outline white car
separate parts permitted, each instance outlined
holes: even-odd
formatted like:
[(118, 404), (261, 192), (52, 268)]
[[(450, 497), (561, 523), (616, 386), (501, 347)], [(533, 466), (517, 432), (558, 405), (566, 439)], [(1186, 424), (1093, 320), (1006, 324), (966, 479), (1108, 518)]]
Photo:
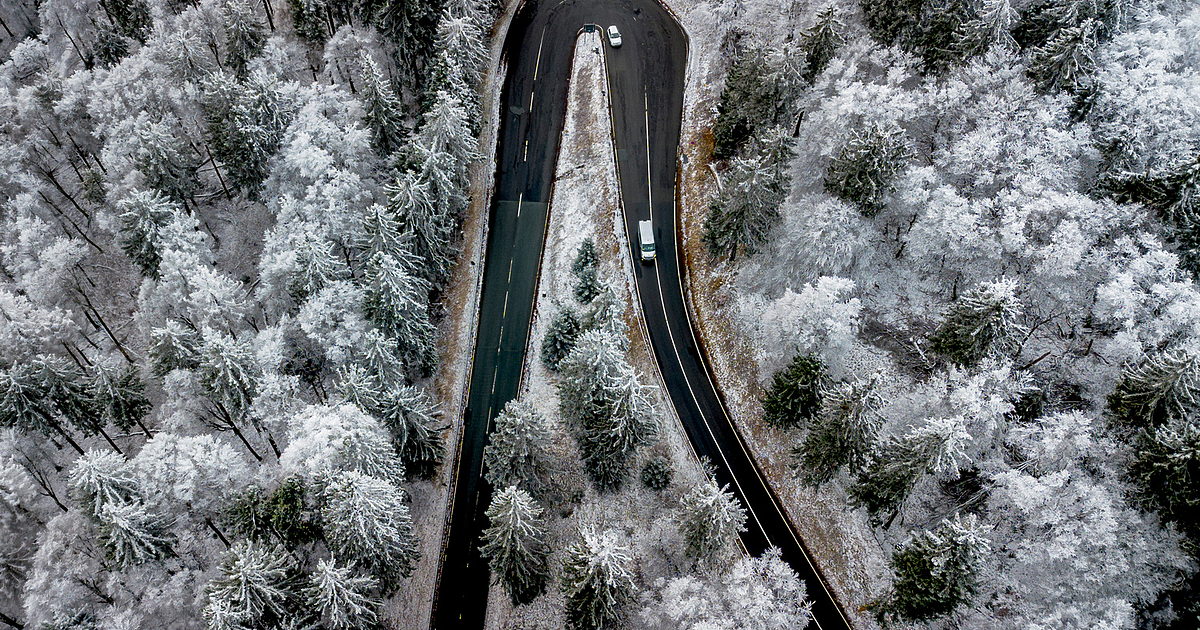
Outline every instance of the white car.
[(622, 39), (620, 33), (615, 25), (611, 25), (607, 30), (608, 38), (611, 46), (615, 48), (622, 46)]

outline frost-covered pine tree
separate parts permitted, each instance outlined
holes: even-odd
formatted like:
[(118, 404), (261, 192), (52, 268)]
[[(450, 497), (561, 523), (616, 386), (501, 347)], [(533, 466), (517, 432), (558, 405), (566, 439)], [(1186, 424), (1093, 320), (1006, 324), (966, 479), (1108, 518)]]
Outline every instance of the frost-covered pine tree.
[(1029, 66), (1029, 73), (1041, 89), (1048, 92), (1060, 90), (1077, 91), (1088, 87), (1096, 64), (1097, 32), (1097, 22), (1089, 19), (1080, 24), (1063, 28), (1048, 42), (1035, 50)]
[(599, 261), (594, 242), (591, 237), (586, 237), (580, 244), (572, 261), (571, 271), (577, 278), (589, 269), (595, 269), (598, 265)]
[(194, 150), (176, 135), (175, 129), (180, 123), (172, 116), (167, 116), (156, 122), (152, 122), (144, 114), (136, 126), (137, 146), (134, 162), (149, 188), (177, 202), (189, 200), (198, 187), (197, 171), (200, 165), (200, 161)]
[(611, 530), (598, 533), (591, 529), (582, 529), (580, 540), (567, 547), (564, 554), (561, 585), (567, 599), (566, 608), (568, 624), (575, 630), (608, 630), (617, 627), (624, 615), (624, 608), (632, 598), (635, 590), (632, 569), (633, 560), (627, 546), (621, 545), (617, 533)]
[(323, 504), (321, 515), (326, 540), (335, 556), (362, 568), (378, 578), (384, 592), (394, 592), (401, 579), (411, 574), (419, 557), (418, 542), (414, 534), (409, 508), (405, 501), (403, 490), (386, 480), (378, 479), (353, 471), (344, 471), (329, 477), (322, 495)]
[(508, 593), (514, 606), (529, 603), (544, 591), (549, 577), (548, 555), (550, 551), (546, 541), (546, 527), (541, 515), (543, 510), (526, 491), (511, 485), (495, 494), (486, 512), (490, 525), (483, 533), (482, 556), (488, 559), (492, 573)]
[(368, 51), (364, 49), (360, 53), (358, 61), (362, 78), (362, 86), (357, 94), (363, 105), (365, 123), (371, 132), (372, 146), (379, 155), (387, 157), (403, 146), (405, 134), (403, 105), (393, 89), (390, 81)]
[(1126, 425), (1136, 427), (1158, 426), (1174, 418), (1185, 418), (1193, 415), (1200, 400), (1200, 362), (1194, 354), (1179, 350), (1171, 350), (1151, 355), (1139, 364), (1125, 368), (1115, 390), (1108, 398), (1109, 409), (1114, 417)]
[(149, 561), (162, 559), (172, 555), (173, 537), (168, 530), (171, 520), (163, 515), (153, 512), (143, 501), (131, 502), (108, 502), (103, 505), (98, 516), (99, 526), (99, 541), (117, 567), (126, 568)]
[(221, 567), (221, 573), (211, 581), (207, 588), (208, 601), (203, 613), (213, 630), (225, 627), (269, 627), (287, 615), (295, 596), (292, 577), (293, 561), (290, 555), (281, 547), (247, 541), (234, 544)]
[(216, 331), (208, 331), (203, 336), (203, 345), (200, 350), (200, 368), (201, 383), (211, 400), (235, 419), (243, 418), (249, 410), (257, 390), (257, 379), (254, 358), (248, 343), (238, 341), (232, 337)]
[(94, 518), (99, 518), (105, 506), (134, 503), (142, 501), (141, 488), (132, 464), (121, 455), (115, 452), (93, 450), (78, 458), (71, 473), (71, 487), (74, 498), (85, 512)]
[(540, 496), (551, 483), (550, 476), (553, 466), (550, 450), (550, 431), (547, 421), (530, 403), (520, 400), (513, 400), (508, 402), (494, 420), (494, 424), (484, 451), (485, 475), (492, 487), (501, 488), (517, 485), (535, 496)]
[(921, 476), (930, 473), (941, 473), (955, 479), (958, 475), (960, 464), (966, 460), (965, 445), (971, 438), (964, 425), (963, 417), (929, 419), (926, 424), (900, 437), (887, 438), (867, 467), (860, 472), (850, 491), (852, 505), (866, 508), (873, 522), (878, 523), (882, 521), (885, 528), (889, 526)]
[(962, 520), (956, 516), (953, 520), (946, 520), (935, 531), (926, 531), (916, 536), (904, 546), (893, 553), (890, 563), (894, 572), (894, 581), (888, 594), (867, 607), (874, 612), (879, 624), (888, 627), (895, 622), (920, 622), (946, 616), (962, 605), (967, 603), (977, 590), (978, 568), (982, 553), (988, 550), (989, 544), (985, 537), (988, 528), (980, 525), (973, 514)]
[(206, 78), (203, 85), (202, 103), (206, 121), (206, 129), (212, 154), (224, 164), (224, 170), (233, 186), (247, 191), (251, 198), (257, 198), (262, 184), (270, 173), (269, 161), (282, 145), (286, 129), (294, 118), (297, 108), (295, 84), (285, 84), (265, 72), (256, 72), (240, 81), (230, 74), (219, 72)]
[(1020, 15), (1012, 0), (983, 0), (974, 18), (960, 25), (957, 35), (959, 49), (969, 56), (981, 56), (993, 47), (1008, 51), (1017, 51), (1017, 43), (1012, 34), (1012, 29), (1019, 23)]
[(825, 190), (834, 196), (857, 205), (864, 216), (872, 217), (882, 209), (885, 197), (893, 188), (893, 181), (903, 168), (910, 152), (902, 130), (896, 126), (871, 125), (852, 134), (831, 162), (824, 180)]
[(451, 253), (453, 220), (446, 207), (437, 204), (429, 186), (420, 173), (405, 171), (398, 174), (387, 190), (389, 198), (389, 208), (393, 213), (402, 231), (412, 235), (412, 251), (423, 263), (422, 277), (432, 282), (440, 283), (448, 276), (452, 263)]
[(1200, 426), (1195, 417), (1183, 419), (1173, 419), (1151, 430), (1143, 430), (1135, 444), (1133, 459), (1129, 466), (1129, 476), (1138, 488), (1144, 503), (1156, 509), (1163, 519), (1174, 522), (1194, 539), (1200, 536), (1200, 476)]
[(680, 528), (687, 545), (686, 555), (693, 558), (710, 560), (737, 537), (740, 532), (745, 531), (746, 511), (728, 487), (719, 487), (713, 482), (708, 481), (696, 485), (680, 499)]
[(801, 75), (804, 81), (811, 84), (826, 68), (840, 47), (845, 41), (842, 31), (845, 27), (837, 18), (835, 7), (830, 5), (818, 12), (815, 23), (804, 32), (800, 41), (800, 48), (804, 55), (804, 69)]
[(309, 583), (303, 594), (321, 616), (325, 626), (331, 630), (351, 630), (374, 626), (382, 603), (369, 594), (378, 588), (378, 581), (372, 577), (356, 575), (350, 568), (338, 566), (334, 559), (326, 559), (318, 562), (308, 579)]
[(395, 340), (401, 357), (407, 365), (427, 370), (431, 368), (434, 360), (433, 344), (436, 332), (429, 318), (428, 305), (429, 284), (423, 279), (410, 273), (401, 262), (389, 254), (383, 254), (374, 258), (368, 265), (367, 274), (368, 287), (362, 307), (364, 314), (375, 323), (386, 336)]
[(226, 63), (238, 77), (246, 77), (249, 61), (261, 53), (266, 43), (266, 37), (263, 26), (252, 9), (245, 0), (226, 0), (221, 8), (225, 32)]
[(818, 486), (830, 481), (844, 466), (855, 472), (868, 463), (882, 419), (878, 412), (883, 402), (877, 391), (876, 379), (865, 382), (844, 383), (825, 392), (821, 412), (810, 425), (808, 433), (803, 441), (795, 450), (797, 470), (808, 485)]
[(176, 369), (198, 369), (201, 364), (200, 349), (203, 341), (198, 331), (170, 318), (160, 327), (151, 330), (148, 353), (154, 375), (161, 377)]
[(473, 86), (480, 78), (489, 53), (485, 47), (482, 23), (483, 16), (476, 6), (462, 7), (457, 11), (448, 5), (444, 10), (438, 24), (437, 42), (438, 48), (461, 66), (467, 87)]
[(797, 426), (805, 429), (810, 421), (816, 417), (821, 408), (823, 391), (830, 381), (827, 368), (818, 356), (810, 354), (797, 354), (788, 366), (776, 373), (773, 377), (771, 387), (763, 401), (763, 420), (782, 429)]
[(364, 212), (361, 221), (362, 240), (357, 244), (360, 251), (359, 258), (364, 266), (376, 256), (387, 254), (393, 257), (404, 267), (418, 273), (424, 267), (424, 261), (412, 250), (414, 237), (412, 232), (406, 231), (394, 213), (385, 206), (374, 204)]
[(604, 290), (604, 286), (599, 278), (597, 269), (593, 267), (585, 269), (578, 274), (576, 283), (573, 289), (574, 298), (580, 303), (585, 304), (589, 303)]
[(423, 479), (430, 479), (447, 454), (442, 434), (447, 427), (441, 421), (442, 412), (439, 404), (433, 401), (424, 390), (414, 386), (388, 388), (376, 395), (369, 408), (380, 417), (390, 432), (404, 465), (413, 476)]
[(553, 316), (541, 342), (541, 359), (545, 367), (553, 371), (557, 371), (563, 359), (567, 357), (574, 348), (579, 337), (582, 333), (582, 326), (578, 316), (571, 307), (561, 307)]
[(151, 411), (152, 405), (145, 394), (145, 384), (141, 379), (136, 368), (131, 366), (121, 369), (101, 361), (93, 366), (92, 373), (88, 380), (88, 392), (95, 405), (101, 421), (125, 431), (131, 430), (135, 425), (140, 427), (148, 438), (150, 433), (141, 420)]
[(1017, 284), (1015, 280), (1008, 278), (992, 282), (983, 282), (962, 297), (949, 308), (943, 322), (930, 338), (930, 346), (933, 351), (945, 356), (959, 366), (973, 366), (989, 355), (1012, 356), (1018, 352), (1025, 330), (1018, 321), (1023, 311), (1021, 303), (1016, 294)]
[(617, 339), (612, 333), (596, 329), (585, 334), (561, 365), (562, 378), (559, 384), (560, 406), (564, 418), (575, 428), (586, 465), (593, 482), (600, 488), (614, 489), (619, 487), (628, 474), (629, 461), (637, 447), (647, 443), (656, 433), (653, 404), (650, 394), (651, 386), (644, 385), (633, 367), (626, 361)]
[(83, 455), (84, 451), (70, 434), (68, 427), (63, 425), (48, 395), (47, 386), (36, 366), (29, 363), (19, 363), (5, 370), (0, 370), (0, 427), (17, 429), (36, 432), (46, 435), (57, 433), (79, 454)]
[(703, 239), (710, 254), (714, 256), (727, 256), (731, 261), (736, 259), (740, 252), (752, 256), (765, 241), (770, 231), (780, 219), (779, 207), (786, 197), (788, 181), (781, 170), (771, 169), (761, 154), (747, 158), (736, 158), (731, 169), (731, 174), (721, 194), (711, 203), (705, 223)]

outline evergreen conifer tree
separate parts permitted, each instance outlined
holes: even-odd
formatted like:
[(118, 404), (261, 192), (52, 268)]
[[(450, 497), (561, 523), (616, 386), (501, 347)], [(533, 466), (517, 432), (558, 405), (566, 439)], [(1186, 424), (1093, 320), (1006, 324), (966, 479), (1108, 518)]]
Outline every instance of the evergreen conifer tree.
[(867, 467), (860, 471), (850, 490), (852, 505), (866, 508), (873, 523), (882, 523), (885, 528), (889, 526), (922, 475), (938, 472), (957, 476), (963, 445), (970, 438), (958, 419), (934, 419), (902, 436), (889, 438), (884, 442)]
[(367, 275), (368, 288), (363, 305), (363, 313), (374, 322), (386, 336), (396, 341), (400, 357), (406, 365), (428, 369), (432, 367), (435, 330), (429, 318), (428, 307), (429, 284), (423, 279), (413, 275), (395, 258), (387, 253), (374, 258), (368, 266)]
[(248, 344), (216, 331), (209, 331), (204, 337), (204, 341), (200, 353), (200, 369), (201, 383), (211, 400), (219, 405), (235, 419), (243, 418), (249, 410), (257, 390), (257, 382), (254, 359)]
[(554, 314), (543, 338), (541, 346), (541, 358), (544, 366), (553, 371), (557, 371), (562, 361), (570, 354), (583, 331), (578, 316), (570, 307), (562, 307)]
[(372, 146), (379, 155), (387, 157), (403, 146), (405, 132), (403, 124), (404, 116), (404, 109), (390, 82), (368, 51), (364, 50), (360, 52), (359, 62), (362, 75), (362, 86), (359, 92), (359, 97), (363, 104), (365, 121), (372, 134)]
[(442, 413), (438, 404), (432, 401), (424, 391), (414, 386), (391, 387), (375, 395), (369, 405), (390, 431), (397, 450), (407, 470), (416, 478), (427, 479), (432, 477), (438, 465), (444, 460), (446, 451), (442, 433), (447, 428), (440, 420)]
[(199, 185), (196, 173), (200, 164), (195, 152), (176, 136), (170, 123), (175, 122), (172, 117), (158, 122), (147, 122), (137, 125), (138, 147), (134, 159), (137, 169), (141, 172), (148, 187), (174, 201), (182, 202), (190, 199)]
[(110, 502), (103, 505), (99, 514), (99, 540), (117, 567), (126, 568), (149, 561), (162, 559), (172, 555), (172, 537), (168, 530), (170, 519), (152, 512), (145, 503), (138, 501), (129, 503)]
[(266, 37), (263, 26), (245, 0), (226, 0), (222, 8), (222, 14), (225, 30), (226, 62), (240, 79), (246, 77), (249, 61), (261, 53), (266, 43)]
[(585, 269), (578, 274), (576, 283), (573, 290), (574, 296), (577, 301), (583, 304), (588, 303), (603, 291), (603, 286), (598, 277), (597, 270), (594, 266)]
[(117, 209), (121, 214), (122, 249), (135, 265), (139, 267), (143, 275), (154, 279), (158, 279), (161, 254), (160, 230), (170, 221), (176, 205), (156, 192), (139, 191), (135, 190), (126, 198), (117, 203)]
[(983, 0), (974, 18), (962, 24), (958, 34), (958, 47), (966, 56), (981, 56), (991, 48), (996, 47), (1008, 51), (1016, 51), (1018, 47), (1012, 33), (1020, 18), (1019, 13), (1012, 0)]
[(829, 482), (842, 467), (849, 467), (851, 471), (858, 471), (868, 462), (881, 421), (878, 411), (883, 402), (876, 390), (876, 380), (863, 383), (845, 383), (826, 392), (822, 409), (803, 441), (794, 452), (797, 458), (796, 466), (806, 483), (816, 486)]
[(1129, 476), (1136, 484), (1144, 504), (1155, 509), (1164, 520), (1172, 521), (1194, 539), (1200, 537), (1200, 448), (1200, 424), (1193, 418), (1175, 418), (1156, 428), (1142, 430), (1135, 444), (1133, 459), (1129, 467)]
[(771, 121), (773, 104), (769, 103), (771, 88), (768, 78), (769, 68), (763, 51), (759, 49), (749, 49), (738, 55), (729, 71), (718, 105), (717, 118), (714, 124), (714, 141), (713, 158), (729, 159), (753, 136), (757, 126)]
[(820, 412), (822, 401), (822, 392), (830, 381), (827, 369), (821, 359), (814, 355), (797, 354), (788, 366), (773, 375), (772, 385), (763, 401), (763, 420), (782, 429), (797, 426), (804, 428)]
[(1151, 427), (1161, 425), (1172, 419), (1190, 417), (1194, 415), (1198, 403), (1197, 394), (1200, 389), (1200, 362), (1192, 353), (1177, 350), (1163, 352), (1148, 357), (1138, 365), (1125, 368), (1115, 390), (1108, 398), (1109, 409), (1117, 420), (1128, 426), (1139, 427)]
[(567, 597), (566, 610), (568, 623), (573, 630), (606, 630), (617, 627), (623, 615), (623, 608), (631, 600), (634, 593), (632, 562), (628, 548), (620, 544), (616, 533), (610, 530), (599, 533), (586, 529), (581, 532), (581, 540), (566, 548), (563, 565), (562, 588)]
[(872, 603), (868, 608), (873, 611), (880, 625), (888, 627), (895, 622), (920, 622), (946, 616), (968, 601), (976, 593), (979, 557), (989, 546), (983, 536), (985, 529), (980, 527), (973, 515), (965, 519), (946, 520), (937, 530), (924, 532), (916, 536), (906, 545), (892, 554), (891, 563), (895, 576), (891, 591), (883, 598)]
[(830, 5), (818, 12), (815, 23), (803, 33), (800, 42), (800, 47), (804, 55), (805, 64), (802, 76), (804, 81), (811, 84), (827, 67), (839, 48), (845, 41), (841, 31), (844, 27), (837, 18), (834, 6)]
[(122, 370), (99, 362), (94, 368), (88, 382), (88, 394), (95, 403), (101, 422), (110, 424), (126, 432), (138, 424), (149, 438), (149, 432), (142, 423), (142, 419), (151, 411), (152, 405), (145, 395), (145, 383), (140, 379), (137, 369), (131, 366)]
[(598, 257), (593, 239), (587, 236), (581, 243), (572, 262), (571, 272), (578, 278), (589, 269), (595, 269), (598, 264)]
[(873, 125), (853, 134), (840, 149), (830, 165), (824, 181), (826, 191), (839, 198), (857, 205), (864, 216), (872, 217), (882, 209), (885, 197), (892, 189), (892, 182), (902, 169), (910, 153), (902, 131), (897, 127), (883, 127)]
[(71, 473), (71, 486), (74, 497), (84, 511), (93, 518), (100, 518), (106, 505), (119, 505), (142, 502), (141, 488), (131, 463), (119, 454), (109, 451), (90, 451), (77, 459)]
[(734, 160), (731, 176), (723, 191), (710, 205), (704, 228), (703, 239), (710, 254), (714, 256), (728, 256), (731, 261), (736, 259), (740, 251), (751, 256), (765, 241), (769, 232), (780, 219), (779, 207), (786, 197), (789, 182), (782, 171), (769, 168), (761, 154), (750, 158), (738, 158)]
[(201, 362), (200, 348), (202, 344), (201, 335), (195, 330), (173, 319), (166, 321), (164, 325), (151, 331), (149, 353), (153, 373), (160, 378), (175, 369), (199, 369)]
[(412, 237), (412, 251), (423, 263), (423, 278), (438, 285), (448, 276), (452, 263), (451, 250), (453, 221), (447, 214), (446, 209), (437, 205), (428, 185), (419, 173), (406, 171), (399, 173), (387, 190), (390, 201), (388, 206), (395, 216), (402, 231), (410, 233)]
[(690, 557), (711, 560), (717, 552), (733, 541), (740, 532), (745, 531), (746, 511), (727, 486), (723, 489), (710, 481), (695, 485), (680, 501), (680, 524), (682, 533), (687, 545), (686, 554)]
[(985, 282), (961, 297), (948, 311), (944, 321), (930, 339), (930, 348), (961, 366), (973, 366), (990, 354), (1012, 357), (1017, 351), (1025, 330), (1018, 322), (1022, 309), (1016, 294), (1016, 283), (1008, 278), (994, 282)]
[(394, 592), (401, 579), (411, 574), (420, 555), (412, 526), (411, 515), (402, 490), (389, 481), (378, 479), (353, 471), (344, 471), (330, 477), (322, 494), (323, 504), (321, 515), (326, 541), (335, 556), (362, 568), (378, 578), (383, 589), (387, 593)]
[(550, 483), (550, 474), (553, 468), (550, 452), (550, 431), (546, 420), (529, 402), (513, 400), (508, 402), (494, 420), (494, 425), (484, 450), (485, 476), (493, 487), (501, 488), (517, 485), (535, 496), (540, 496)]
[(1059, 31), (1057, 35), (1034, 52), (1029, 68), (1029, 73), (1040, 88), (1048, 92), (1063, 90), (1074, 92), (1089, 89), (1091, 80), (1090, 75), (1095, 70), (1097, 41), (1096, 32), (1097, 24), (1092, 20), (1087, 20), (1080, 24), (1067, 27)]
[(491, 523), (483, 533), (482, 555), (488, 558), (493, 575), (503, 585), (514, 605), (529, 603), (544, 591), (549, 577), (548, 555), (550, 550), (546, 542), (546, 527), (541, 515), (543, 511), (525, 491), (511, 485), (495, 494), (486, 513)]
[(560, 403), (563, 416), (575, 428), (588, 472), (596, 486), (603, 489), (617, 489), (628, 474), (629, 461), (637, 447), (648, 442), (656, 432), (653, 404), (649, 396), (650, 387), (642, 384), (636, 372), (626, 361), (615, 337), (604, 331), (591, 331), (581, 338), (575, 348), (561, 364), (562, 378), (559, 385)]
[(326, 559), (318, 562), (308, 579), (309, 584), (303, 593), (320, 614), (326, 628), (330, 630), (353, 630), (375, 626), (381, 603), (368, 594), (379, 586), (374, 577), (355, 575), (349, 567), (338, 567), (333, 559)]
[(207, 587), (209, 601), (204, 612), (212, 628), (215, 620), (237, 620), (239, 627), (270, 627), (288, 613), (289, 605), (295, 597), (293, 589), (293, 560), (282, 547), (249, 542), (240, 542), (232, 546), (218, 576)]

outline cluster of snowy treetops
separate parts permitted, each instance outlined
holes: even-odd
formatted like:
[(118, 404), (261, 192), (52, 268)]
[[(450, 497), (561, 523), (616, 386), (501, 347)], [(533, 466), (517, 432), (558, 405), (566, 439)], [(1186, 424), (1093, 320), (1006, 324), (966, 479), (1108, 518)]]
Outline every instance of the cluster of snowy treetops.
[[(569, 517), (584, 495), (560, 481), (569, 463), (555, 446), (558, 427), (526, 400), (511, 400), (496, 417), (484, 454), (486, 480), (496, 489), (487, 512), (489, 527), (484, 531), (481, 552), (490, 564), (493, 578), (505, 590), (514, 606), (530, 604), (556, 583), (564, 596), (567, 626), (579, 630), (596, 630), (634, 625), (655, 628), (804, 628), (810, 617), (803, 584), (776, 552), (728, 566), (737, 536), (745, 529), (746, 512), (734, 495), (707, 479), (684, 489), (674, 482), (672, 461), (661, 453), (645, 457), (640, 479), (651, 495), (673, 506), (680, 548), (661, 550), (689, 567), (686, 576), (644, 584), (637, 574), (638, 559), (626, 532), (583, 525), (569, 540), (556, 540), (550, 519)], [(578, 247), (572, 267), (574, 304), (559, 304), (542, 339), (541, 360), (557, 379), (560, 426), (574, 438), (583, 467), (597, 492), (621, 492), (638, 454), (656, 438), (658, 420), (652, 388), (629, 362), (623, 302), (600, 277), (598, 251), (589, 238)]]
[(797, 9), (735, 2), (714, 7), (737, 17), (717, 25), (733, 55), (714, 126), (714, 157), (721, 161), (722, 181), (704, 229), (710, 252), (732, 272), (743, 329), (756, 347), (765, 388), (762, 411), (774, 437), (791, 445), (797, 482), (827, 489), (863, 512), (891, 552), (892, 586), (869, 606), (881, 625), (912, 622), (979, 628), (1138, 627), (1193, 628), (1200, 620), (1197, 544), (1200, 540), (1200, 321), (1200, 256), (1200, 9), (1190, 2), (1125, 0), (860, 0), (801, 12)]
[(434, 476), (445, 454), (439, 406), (424, 388), (436, 364), (440, 298), (451, 275), (480, 123), (477, 89), (484, 70), (492, 9), (464, 0), (436, 2), (301, 0), (17, 0), (0, 6), (0, 112), (0, 567), (0, 622), (15, 628), (362, 628), (427, 612), (402, 599), (383, 609), (436, 541), (417, 539), (406, 488)]

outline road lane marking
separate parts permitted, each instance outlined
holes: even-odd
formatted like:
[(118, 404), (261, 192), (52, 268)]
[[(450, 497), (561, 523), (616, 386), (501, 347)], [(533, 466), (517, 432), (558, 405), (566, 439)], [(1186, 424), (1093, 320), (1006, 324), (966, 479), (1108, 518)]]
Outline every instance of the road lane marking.
[(770, 541), (764, 526), (754, 510), (749, 504), (746, 493), (739, 482), (720, 444), (707, 420), (695, 394), (678, 351), (665, 306), (665, 300), (663, 296), (659, 265), (655, 265), (655, 279), (658, 285), (658, 291), (665, 323), (671, 343), (671, 348), (681, 371), (683, 377), (701, 420), (713, 441), (715, 447), (730, 474), (733, 483), (739, 491), (745, 503), (744, 507), (752, 517), (769, 545)]
[(537, 57), (535, 63), (535, 69), (533, 77), (533, 80), (536, 81), (538, 77), (538, 73), (540, 66), (540, 59), (544, 42), (544, 38), (545, 34), (548, 24), (544, 25), (540, 40), (539, 41), (539, 47)]
[[(527, 162), (528, 147), (529, 143), (529, 138), (527, 137), (524, 144), (524, 151), (522, 161)], [(519, 205), (518, 207), (518, 217), (519, 215)]]
[(645, 126), (646, 138), (647, 164), (647, 175), (648, 199), (650, 218), (653, 219), (652, 179), (651, 178), (651, 162), (650, 139), (648, 124), (648, 98), (646, 88), (644, 85)]

